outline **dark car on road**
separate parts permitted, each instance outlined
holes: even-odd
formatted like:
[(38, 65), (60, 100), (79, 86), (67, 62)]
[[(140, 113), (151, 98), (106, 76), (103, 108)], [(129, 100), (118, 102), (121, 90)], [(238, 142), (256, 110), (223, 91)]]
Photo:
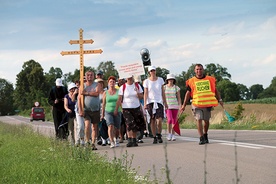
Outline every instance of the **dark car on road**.
[(31, 111), (30, 120), (31, 121), (36, 120), (40, 120), (45, 121), (45, 115), (44, 108), (40, 107), (33, 107)]

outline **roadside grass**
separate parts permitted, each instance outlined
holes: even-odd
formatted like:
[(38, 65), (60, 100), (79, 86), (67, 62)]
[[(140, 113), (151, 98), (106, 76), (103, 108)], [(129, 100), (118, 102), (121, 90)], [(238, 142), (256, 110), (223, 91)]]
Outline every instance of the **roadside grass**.
[(77, 148), (68, 145), (68, 142), (59, 141), (42, 136), (32, 131), (32, 129), (24, 125), (18, 126), (11, 125), (0, 122), (0, 183), (82, 183), (108, 183), (113, 184), (146, 183), (150, 183), (147, 177), (143, 177), (139, 176), (139, 180), (137, 180), (136, 171), (132, 169), (130, 156), (126, 153), (123, 158), (110, 160), (108, 159), (107, 155), (102, 156), (88, 149), (81, 147)]
[[(245, 110), (242, 114), (242, 118), (231, 123), (229, 123), (222, 108), (218, 106), (214, 108), (211, 112), (212, 116), (210, 120), (210, 129), (241, 130), (276, 130), (276, 115), (275, 111), (276, 107), (276, 104), (259, 104), (254, 103), (250, 104), (242, 104)], [(188, 105), (183, 113), (179, 119), (180, 127), (184, 129), (196, 129), (196, 123), (192, 114), (191, 105)], [(234, 111), (237, 104), (234, 103), (230, 104), (224, 104), (224, 108), (230, 113)]]
[[(269, 98), (265, 99), (246, 101), (242, 101), (242, 105), (245, 109), (243, 113), (242, 118), (236, 121), (229, 123), (226, 118), (225, 114), (223, 110), (220, 106), (216, 107), (212, 110), (212, 116), (210, 120), (210, 129), (248, 130), (276, 130), (276, 113), (274, 112), (276, 108), (276, 104), (275, 102), (276, 98)], [(191, 109), (191, 105), (187, 105), (185, 111), (179, 119), (180, 127), (183, 129), (197, 129), (196, 125)], [(224, 105), (225, 109), (231, 114), (234, 110), (238, 102), (231, 102)], [(53, 120), (51, 112), (51, 108), (45, 105), (46, 120), (52, 122)], [(30, 110), (26, 110), (19, 113), (19, 114), (25, 117), (30, 117)], [(166, 123), (163, 123), (163, 128), (167, 129), (166, 128)]]

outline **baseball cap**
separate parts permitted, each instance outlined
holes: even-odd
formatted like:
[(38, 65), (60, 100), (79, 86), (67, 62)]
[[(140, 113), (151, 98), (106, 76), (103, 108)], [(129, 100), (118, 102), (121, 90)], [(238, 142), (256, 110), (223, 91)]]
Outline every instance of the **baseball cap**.
[(62, 81), (62, 79), (61, 78), (57, 78), (56, 81), (56, 86), (63, 86)]
[(98, 70), (96, 74), (97, 75), (103, 75), (103, 72), (100, 70)]
[(149, 66), (148, 69), (148, 71), (155, 70), (156, 70), (156, 67), (154, 66)]

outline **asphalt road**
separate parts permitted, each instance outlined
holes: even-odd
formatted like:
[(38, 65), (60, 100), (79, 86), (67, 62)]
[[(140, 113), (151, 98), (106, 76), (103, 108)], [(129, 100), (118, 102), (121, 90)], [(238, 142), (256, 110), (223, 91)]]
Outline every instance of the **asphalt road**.
[[(219, 184), (237, 183), (238, 178), (240, 183), (253, 184), (276, 184), (276, 131), (243, 131), (221, 130), (209, 130), (209, 136), (210, 144), (202, 145), (198, 145), (198, 136), (196, 130), (191, 130), (181, 129), (181, 136), (177, 136), (177, 141), (165, 141), (161, 144), (153, 145), (151, 138), (144, 138), (144, 143), (140, 143), (138, 147), (126, 148), (124, 143), (115, 149), (111, 149), (107, 146), (98, 146), (98, 153), (106, 155), (111, 159), (115, 158), (120, 159), (128, 158), (129, 163), (125, 163), (138, 171), (137, 178), (141, 175), (150, 175), (151, 180), (155, 178), (161, 183), (167, 183), (166, 167), (169, 172), (169, 178), (176, 184), (181, 184), (185, 183), (190, 184), (204, 183)], [(54, 136), (53, 123), (49, 122), (35, 121), (30, 123), (28, 118), (17, 116), (0, 116), (0, 122), (4, 122), (13, 124), (32, 124), (33, 129), (45, 135), (50, 136)], [(164, 141), (166, 132), (164, 130)]]

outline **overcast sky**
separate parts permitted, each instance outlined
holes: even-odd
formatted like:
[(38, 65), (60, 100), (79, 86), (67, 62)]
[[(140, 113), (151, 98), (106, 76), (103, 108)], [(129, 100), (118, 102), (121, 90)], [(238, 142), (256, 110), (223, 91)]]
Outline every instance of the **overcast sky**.
[(140, 52), (141, 48), (148, 48), (151, 53), (152, 64), (158, 67), (165, 68), (176, 75), (188, 69), (194, 63), (202, 63), (203, 65), (211, 63), (219, 64), (227, 68), (232, 77), (232, 82), (244, 84), (248, 87), (254, 84), (260, 84), (267, 88), (276, 74), (276, 0), (233, 0), (229, 1), (213, 0), (101, 0), (0, 0), (0, 77), (5, 79), (14, 84), (16, 80), (16, 76), (22, 69), (23, 63), (32, 59), (41, 64), (45, 72), (49, 72), (50, 67), (60, 67), (64, 73), (72, 72), (79, 67), (79, 56), (75, 55), (67, 56), (60, 56), (61, 51), (79, 50), (79, 45), (69, 45), (69, 40), (78, 40), (80, 27), (84, 30), (83, 39), (94, 39), (94, 44), (84, 44), (84, 50), (103, 49), (103, 54), (84, 55), (84, 65), (95, 67), (102, 61), (113, 61), (116, 65), (133, 62), (141, 61)]

